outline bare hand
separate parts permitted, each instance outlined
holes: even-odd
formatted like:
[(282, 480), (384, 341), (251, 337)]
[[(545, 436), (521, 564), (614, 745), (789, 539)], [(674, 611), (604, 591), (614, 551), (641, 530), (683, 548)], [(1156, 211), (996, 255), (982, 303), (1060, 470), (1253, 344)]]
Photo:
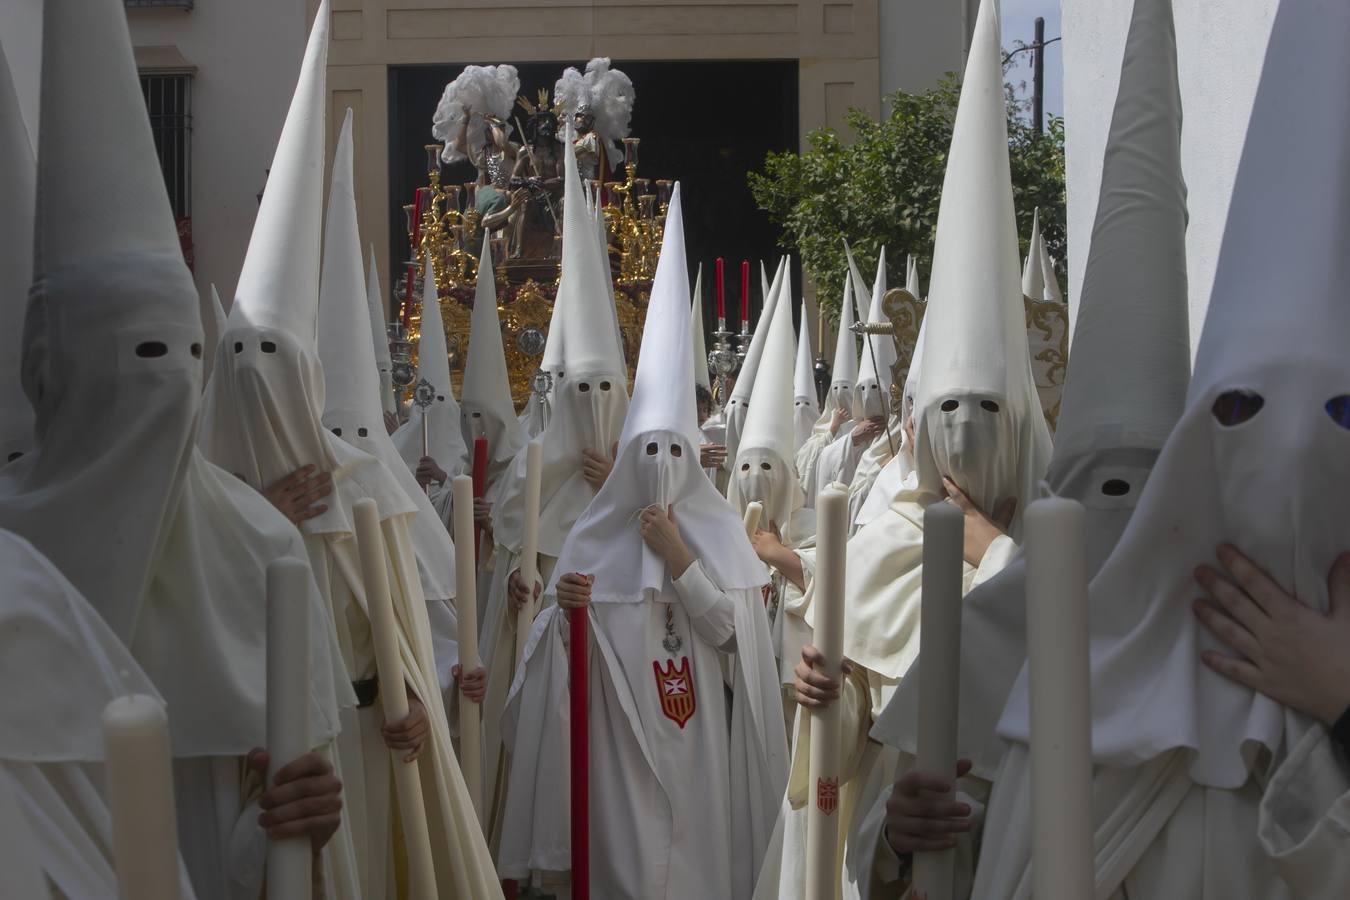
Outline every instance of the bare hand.
[(777, 567), (784, 554), (792, 552), (782, 543), (780, 531), (776, 524), (770, 520), (768, 530), (762, 528), (757, 529), (751, 540), (752, 546), (760, 560), (766, 564)]
[(1329, 613), (1324, 614), (1292, 596), (1259, 567), (1231, 545), (1218, 547), (1218, 558), (1229, 577), (1208, 566), (1199, 566), (1194, 577), (1210, 597), (1194, 601), (1194, 612), (1206, 627), (1241, 656), (1233, 657), (1213, 651), (1204, 651), (1202, 659), (1212, 670), (1330, 726), (1350, 707), (1350, 552), (1337, 557), (1328, 575)]
[(391, 435), (397, 430), (400, 424), (399, 418), (396, 413), (387, 411), (383, 413), (384, 425), (388, 434)]
[(721, 468), (727, 459), (727, 449), (724, 444), (700, 444), (700, 467), (706, 469)]
[(848, 410), (836, 405), (831, 416), (830, 432), (832, 436), (836, 435), (839, 428), (846, 420), (850, 418), (850, 414)]
[[(796, 664), (795, 671), (794, 693), (797, 704), (809, 709), (821, 709), (840, 698), (841, 681), (825, 675), (821, 670), (825, 664), (825, 658), (821, 652), (809, 643), (802, 648), (802, 661)], [(853, 663), (845, 658), (841, 665), (842, 675), (847, 676), (853, 672)]]
[(472, 702), (481, 704), (486, 692), (486, 669), (481, 665), (464, 676), (461, 664), (456, 664), (452, 669), (452, 676), (459, 685), (460, 692)]
[(663, 510), (659, 505), (648, 507), (641, 512), (639, 530), (646, 545), (665, 561), (670, 576), (673, 580), (681, 577), (695, 558), (680, 534), (672, 505)]
[(1016, 507), (1016, 498), (1009, 498), (999, 502), (995, 510), (993, 519), (988, 518), (960, 488), (948, 476), (943, 476), (943, 483), (948, 495), (946, 500), (961, 510), (964, 516), (963, 559), (971, 566), (978, 567), (989, 547), (999, 537), (1005, 535), (1012, 521)]
[[(512, 608), (515, 612), (519, 612), (531, 598), (531, 591), (517, 568), (508, 577), (508, 594), (512, 604)], [(541, 592), (541, 584), (536, 580), (532, 593), (533, 599), (537, 601)]]
[(589, 606), (594, 576), (575, 573), (570, 573), (562, 576), (559, 580), (557, 588), (557, 597), (558, 605), (565, 609), (583, 609)]
[(422, 456), (414, 474), (419, 485), (425, 488), (432, 482), (442, 485), (448, 480), (448, 474), (440, 468), (435, 459), (429, 456)]
[(486, 532), (492, 532), (492, 505), (485, 499), (477, 496), (474, 500), (474, 523)]
[[(278, 771), (260, 798), (261, 814), (257, 820), (271, 841), (308, 836), (313, 853), (319, 853), (339, 827), (343, 805), (341, 794), (343, 786), (327, 760), (317, 752), (310, 752), (292, 761)], [(256, 748), (247, 755), (246, 765), (265, 779), (271, 756), (265, 749)]]
[(401, 720), (383, 725), (382, 733), (386, 744), (390, 749), (409, 751), (403, 762), (412, 762), (421, 755), (429, 732), (429, 724), (425, 708), (418, 698), (410, 694), (408, 695), (409, 714)]
[(614, 461), (611, 457), (588, 448), (583, 451), (583, 475), (586, 480), (597, 492), (607, 479), (613, 467)]
[[(955, 846), (955, 835), (969, 831), (971, 809), (967, 804), (954, 800), (951, 793), (955, 784), (947, 779), (912, 769), (896, 781), (886, 806), (885, 837), (896, 854), (947, 850)], [(971, 770), (971, 760), (962, 759), (957, 762), (956, 776), (961, 777)]]
[(302, 467), (277, 481), (263, 491), (265, 498), (295, 525), (326, 512), (328, 508), (327, 504), (318, 502), (332, 493), (333, 485), (331, 473), (319, 471), (315, 465), (310, 464)]
[(852, 442), (855, 447), (869, 443), (882, 433), (885, 426), (884, 420), (880, 418), (870, 418), (856, 424), (852, 432)]

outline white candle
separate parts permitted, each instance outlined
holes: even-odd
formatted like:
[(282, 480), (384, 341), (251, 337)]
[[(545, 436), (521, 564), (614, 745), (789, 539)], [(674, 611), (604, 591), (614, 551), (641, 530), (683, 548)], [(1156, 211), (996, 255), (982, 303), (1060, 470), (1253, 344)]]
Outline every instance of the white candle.
[(22, 811), (19, 801), (6, 775), (0, 774), (0, 871), (3, 875), (6, 900), (52, 900), (46, 885), (45, 876), (30, 838), (33, 828)]
[[(353, 505), (367, 611), (370, 620), (379, 680), (379, 694), (386, 723), (405, 719), (409, 712), (398, 635), (387, 576), (385, 547), (376, 502), (364, 497)], [(417, 761), (403, 762), (407, 751), (390, 749), (390, 754), (408, 861), (410, 886), (407, 895), (412, 900), (433, 900), (437, 895), (430, 841)]]
[(1026, 566), (1027, 630), (1031, 749), (1033, 892), (1037, 900), (1076, 900), (1094, 895), (1094, 856), (1091, 811), (1091, 750), (1088, 621), (1088, 576), (1083, 537), (1086, 529), (1084, 507), (1071, 500), (1051, 498), (1030, 503), (1024, 515)]
[[(275, 772), (312, 749), (309, 727), (310, 673), (311, 650), (309, 638), (309, 597), (310, 571), (306, 564), (294, 558), (279, 558), (267, 566), (267, 632), (266, 651), (267, 683), (266, 738), (270, 759), (269, 781)], [(268, 842), (266, 878), (268, 900), (287, 900), (310, 897), (312, 869), (311, 844), (306, 836)]]
[(752, 538), (758, 528), (763, 512), (763, 504), (758, 501), (750, 501), (746, 506), (743, 519), (747, 537)]
[(159, 700), (143, 695), (132, 695), (112, 700), (102, 715), (107, 798), (112, 820), (112, 840), (120, 900), (143, 900), (149, 898), (176, 900), (180, 897), (179, 860), (167, 714)]
[[(838, 855), (840, 785), (839, 780), (842, 758), (841, 700), (810, 713), (809, 807), (807, 827), (806, 882), (808, 900), (835, 900), (841, 875)], [(822, 673), (836, 679), (842, 678), (846, 541), (848, 530), (848, 494), (835, 485), (829, 485), (819, 493), (817, 500), (817, 565), (815, 575), (815, 627), (813, 643), (825, 658)]]
[[(454, 537), (456, 552), (457, 611), (461, 672), (465, 673), (478, 668), (481, 664), (478, 643), (476, 562), (473, 499), (474, 486), (472, 476), (460, 475), (453, 478)], [(480, 705), (461, 696), (459, 704), (460, 752), (461, 770), (476, 813), (482, 822), (482, 771), (481, 710)]]
[[(521, 578), (531, 591), (538, 578), (538, 558), (539, 515), (542, 471), (542, 444), (537, 437), (528, 444), (526, 459), (526, 477), (524, 498), (523, 535), (520, 569)], [(522, 658), (535, 613), (532, 592), (530, 598), (517, 614), (516, 631), (516, 661)]]
[[(921, 610), (921, 651), (917, 663), (919, 680), (917, 770), (953, 780), (956, 767), (964, 522), (962, 512), (952, 504), (942, 502), (929, 505), (925, 510)], [(954, 888), (955, 850), (915, 853), (913, 872), (913, 894), (930, 900), (951, 900)]]

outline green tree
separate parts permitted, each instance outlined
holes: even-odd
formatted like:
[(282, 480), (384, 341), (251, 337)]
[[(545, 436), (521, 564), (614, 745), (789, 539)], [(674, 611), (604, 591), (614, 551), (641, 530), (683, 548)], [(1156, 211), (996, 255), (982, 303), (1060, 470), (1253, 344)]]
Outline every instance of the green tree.
[[(935, 88), (918, 95), (899, 91), (889, 97), (890, 114), (876, 122), (863, 110), (850, 109), (846, 121), (855, 138), (848, 144), (829, 127), (810, 133), (805, 153), (769, 153), (762, 171), (749, 173), (749, 186), (758, 205), (783, 232), (780, 245), (797, 254), (823, 305), (836, 318), (847, 266), (841, 239), (847, 238), (865, 274), (874, 271), (879, 247), (887, 246), (888, 284), (903, 285), (906, 253), (914, 253), (926, 288), (946, 161), (960, 90), (955, 74), (947, 74)], [(1063, 120), (1051, 116), (1045, 134), (1036, 134), (1009, 88), (1009, 145), (1013, 193), (1022, 256), (1026, 254), (1034, 207), (1039, 207), (1041, 229), (1052, 257), (1065, 260)]]

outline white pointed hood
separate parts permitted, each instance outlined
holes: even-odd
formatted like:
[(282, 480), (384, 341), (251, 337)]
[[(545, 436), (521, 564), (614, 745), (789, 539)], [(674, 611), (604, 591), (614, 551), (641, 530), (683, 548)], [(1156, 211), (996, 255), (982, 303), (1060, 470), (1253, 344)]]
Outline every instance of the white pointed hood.
[[(890, 388), (892, 380), (892, 368), (897, 358), (894, 339), (884, 336), (864, 336), (858, 376), (853, 399), (853, 419), (858, 420), (877, 416), (888, 417)], [(885, 324), (889, 322), (883, 310), (883, 298), (887, 289), (885, 267), (885, 248), (882, 247), (879, 254), (877, 275), (873, 285), (866, 321), (870, 324)]]
[(0, 459), (0, 466), (31, 449), (33, 441), (33, 409), (20, 384), (20, 357), (25, 306), (32, 273), (36, 169), (32, 143), (19, 108), (18, 98), (4, 54), (0, 47), (0, 196), (6, 197), (0, 216), (0, 367)]
[(708, 365), (708, 353), (705, 335), (702, 284), (702, 267), (700, 263), (692, 296), (691, 315), (691, 350), (693, 357), (695, 384), (711, 392), (712, 386)]
[(854, 316), (854, 321), (866, 321), (871, 293), (871, 286), (866, 282), (852, 253), (849, 243), (845, 240), (844, 245), (849, 274), (851, 279)]
[(219, 338), (224, 332), (227, 319), (227, 315), (216, 287), (213, 282), (210, 286), (210, 294), (212, 303), (213, 319), (215, 330), (216, 342), (218, 342)]
[(1059, 284), (1054, 262), (1049, 253), (1048, 246), (1042, 237), (1041, 250), (1041, 256), (1044, 290), (1044, 300), (1052, 302), (1064, 302), (1063, 294)]
[[(747, 352), (726, 407), (726, 429), (727, 465), (733, 464), (737, 453), (747, 417), (747, 409), (751, 399), (761, 360), (770, 323), (780, 299), (791, 294), (790, 279), (786, 257), (780, 263), (769, 289)], [(791, 302), (784, 299), (784, 304)]]
[[(1124, 531), (1168, 432), (1181, 414), (1189, 369), (1185, 250), (1186, 192), (1181, 173), (1180, 147), (1182, 118), (1170, 0), (1136, 0), (1103, 166), (1103, 178), (1067, 379), (1078, 398), (1064, 408), (1047, 481), (1055, 494), (1084, 504), (1088, 573), (1097, 573)], [(959, 755), (973, 759), (979, 777), (993, 778), (1005, 748), (995, 737), (995, 728), (1026, 655), (1025, 561), (1020, 558), (966, 596), (963, 617)], [(878, 728), (900, 735), (900, 746), (912, 749), (915, 729), (904, 721), (914, 710), (918, 694), (902, 685), (896, 710), (887, 712)]]
[(400, 456), (384, 426), (383, 410), (379, 394), (379, 375), (370, 336), (370, 310), (361, 259), (353, 174), (352, 112), (348, 108), (335, 151), (326, 224), (320, 290), (318, 344), (325, 380), (325, 410), (321, 421), (335, 436), (380, 461), (418, 510), (409, 527), (425, 598), (445, 601), (455, 596), (454, 547), (442, 520)]
[(466, 364), (461, 393), (463, 436), (466, 447), (471, 447), (478, 436), (487, 437), (492, 481), (525, 443), (523, 433), (515, 414), (502, 338), (490, 242), (484, 240), (478, 271)]
[[(1350, 367), (1342, 339), (1350, 330), (1345, 288), (1350, 279), (1345, 198), (1350, 190), (1350, 84), (1344, 76), (1344, 47), (1350, 39), (1350, 5), (1328, 2), (1282, 3), (1275, 17), (1236, 179), (1211, 297), (1182, 418), (1166, 441), (1126, 532), (1091, 586), (1093, 759), (1130, 766), (1178, 746), (1193, 750), (1190, 777), (1201, 785), (1228, 789), (1246, 784), (1254, 751), (1289, 749), (1312, 726), (1309, 720), (1209, 670), (1200, 660), (1201, 651), (1233, 652), (1196, 623), (1190, 602), (1199, 594), (1192, 576), (1196, 564), (1213, 561), (1220, 541), (1233, 543), (1285, 589), (1316, 610), (1328, 609), (1327, 574), (1342, 550), (1350, 516), (1342, 500), (1350, 471)], [(1020, 684), (1000, 730), (1024, 739), (1024, 710), (1012, 708), (1021, 695)]]
[(1043, 260), (1045, 249), (1039, 225), (1039, 208), (1033, 210), (1033, 221), (1029, 244), (1029, 250), (1022, 269), (1022, 291), (1025, 296), (1038, 301), (1045, 301), (1045, 288), (1043, 268)]
[(804, 497), (795, 466), (796, 453), (793, 422), (793, 374), (795, 353), (790, 302), (781, 296), (774, 305), (766, 330), (763, 354), (728, 486), (728, 499), (736, 511), (742, 512), (749, 501), (758, 500), (764, 504), (766, 522), (770, 520), (780, 525), (787, 540), (792, 516), (803, 504)]
[[(37, 221), (32, 286), (24, 331), (23, 372), (25, 390), (35, 402), (37, 443), (33, 451), (0, 470), (0, 527), (24, 536), (85, 595), (176, 712), (170, 722), (174, 756), (239, 756), (264, 740), (264, 571), (277, 552), (304, 553), (297, 534), (263, 499), (202, 459), (195, 447), (204, 351), (199, 296), (185, 265), (134, 61), (124, 6), (113, 0), (48, 0), (44, 6)], [(315, 629), (311, 732), (321, 742), (337, 730), (327, 629)], [(100, 163), (95, 171), (85, 159), (89, 134), (99, 135)], [(315, 623), (324, 621), (317, 590), (309, 599)]]
[(425, 262), (418, 359), (418, 384), (425, 380), (430, 386), (430, 404), (425, 410), (414, 401), (410, 406), (408, 420), (393, 433), (393, 441), (408, 468), (414, 471), (423, 455), (423, 419), (426, 419), (426, 451), (449, 476), (466, 473), (470, 463), (462, 431), (460, 408), (454, 396), (450, 370), (448, 344), (442, 317), (433, 264), (429, 255)]
[(794, 401), (793, 406), (794, 452), (808, 439), (820, 413), (814, 381), (814, 366), (808, 325), (807, 308), (803, 297), (800, 306), (800, 322), (793, 382)]
[(392, 379), (392, 363), (389, 345), (387, 314), (387, 307), (384, 300), (373, 242), (368, 251), (367, 297), (370, 315), (372, 340), (379, 377), (381, 402), (383, 411), (391, 414), (397, 411)]
[(997, 1), (983, 0), (974, 31), (951, 142), (937, 224), (924, 344), (944, 352), (925, 352), (916, 402), (916, 462), (920, 489), (930, 495), (943, 495), (942, 476), (947, 474), (988, 514), (1007, 498), (1018, 501), (1011, 533), (1019, 537), (1021, 512), (1035, 495), (1049, 458), (1050, 440), (1032, 377), (1019, 272), (1017, 233), (1012, 199)]
[(920, 285), (917, 261), (911, 253), (908, 258), (907, 268), (906, 287), (907, 291), (917, 299), (923, 299), (923, 295), (920, 292)]
[(853, 389), (857, 381), (859, 366), (856, 337), (851, 330), (855, 321), (854, 311), (855, 307), (853, 280), (851, 276), (846, 276), (843, 295), (840, 305), (840, 314), (829, 396), (823, 415), (835, 406), (851, 410)]
[(666, 588), (669, 580), (663, 561), (647, 547), (632, 522), (636, 512), (651, 505), (673, 506), (681, 534), (714, 581), (724, 590), (752, 587), (767, 582), (767, 572), (754, 554), (740, 521), (699, 467), (688, 297), (689, 293), (679, 184), (675, 186), (668, 209), (664, 238), (647, 313), (633, 397), (619, 442), (620, 449), (613, 471), (571, 531), (562, 550), (549, 591), (556, 591), (557, 580), (564, 572), (594, 572), (593, 602), (634, 602)]
[[(619, 438), (628, 406), (627, 373), (623, 363), (614, 308), (603, 285), (604, 275), (599, 254), (595, 248), (596, 228), (585, 207), (572, 141), (564, 142), (564, 187), (562, 268), (550, 336), (560, 337), (562, 377), (555, 380), (548, 423), (539, 436), (543, 445), (540, 504), (539, 553), (556, 557), (574, 522), (597, 494), (583, 476), (583, 450), (609, 453)], [(502, 483), (494, 531), (497, 542), (513, 552), (520, 551), (522, 536), (523, 494), (526, 453), (519, 451)]]

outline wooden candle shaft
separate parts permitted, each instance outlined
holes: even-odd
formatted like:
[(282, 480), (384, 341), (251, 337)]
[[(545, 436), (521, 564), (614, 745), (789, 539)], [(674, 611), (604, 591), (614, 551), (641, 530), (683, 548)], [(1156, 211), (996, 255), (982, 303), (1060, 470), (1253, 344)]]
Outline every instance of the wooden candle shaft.
[[(523, 542), (520, 564), (521, 578), (531, 591), (538, 578), (538, 538), (542, 464), (542, 444), (537, 438), (528, 443), (526, 460), (527, 466), (524, 497)], [(522, 658), (535, 613), (532, 593), (530, 598), (517, 613), (516, 632), (516, 661)]]
[(167, 716), (159, 700), (141, 694), (111, 700), (102, 716), (108, 806), (112, 822), (112, 846), (120, 900), (143, 900), (147, 898), (174, 900), (181, 898), (178, 847)]
[[(306, 564), (294, 558), (279, 558), (268, 565), (266, 577), (267, 595), (267, 630), (266, 653), (267, 681), (266, 738), (270, 758), (269, 779), (279, 770), (312, 749), (309, 724), (310, 672), (311, 655), (309, 619), (310, 570)], [(268, 900), (290, 900), (297, 897), (306, 898), (311, 896), (312, 860), (310, 840), (304, 836), (267, 843), (266, 883)]]
[[(840, 774), (842, 759), (841, 699), (811, 713), (809, 788), (810, 792), (807, 823), (806, 900), (834, 900), (840, 880), (838, 857)], [(848, 504), (848, 493), (831, 484), (819, 493), (817, 503), (816, 622), (813, 643), (825, 658), (822, 672), (836, 679), (842, 678), (844, 616), (843, 610)]]
[(746, 506), (743, 520), (747, 536), (752, 538), (758, 529), (760, 521), (762, 517), (763, 509), (762, 503), (758, 501), (751, 501)]
[(1025, 513), (1027, 636), (1031, 742), (1030, 749), (1032, 796), (1033, 893), (1037, 900), (1067, 900), (1094, 895), (1094, 855), (1091, 810), (1091, 747), (1088, 622), (1088, 576), (1083, 536), (1086, 530), (1084, 507), (1070, 500), (1054, 498), (1032, 502)]
[[(964, 522), (960, 509), (946, 502), (929, 505), (924, 514), (923, 581), (921, 604), (921, 650), (918, 662), (919, 687), (917, 768), (921, 771), (947, 778), (955, 777), (959, 674)], [(913, 883), (916, 896), (922, 892), (930, 900), (952, 900), (956, 856), (954, 850), (915, 853)]]
[[(461, 475), (453, 479), (453, 499), (455, 534), (458, 629), (461, 672), (465, 673), (481, 666), (478, 643), (476, 567), (474, 535), (475, 531), (473, 511), (474, 483), (472, 477)], [(460, 755), (461, 768), (475, 811), (482, 821), (482, 773), (481, 706), (462, 696), (459, 703)]]
[[(354, 515), (367, 609), (370, 620), (380, 686), (379, 693), (386, 722), (397, 722), (407, 717), (409, 710), (398, 638), (398, 626), (394, 616), (388, 580), (385, 549), (376, 501), (366, 498), (354, 503)], [(406, 751), (390, 749), (390, 755), (408, 860), (409, 900), (432, 900), (437, 896), (434, 869), (418, 766), (417, 761), (403, 762)]]

